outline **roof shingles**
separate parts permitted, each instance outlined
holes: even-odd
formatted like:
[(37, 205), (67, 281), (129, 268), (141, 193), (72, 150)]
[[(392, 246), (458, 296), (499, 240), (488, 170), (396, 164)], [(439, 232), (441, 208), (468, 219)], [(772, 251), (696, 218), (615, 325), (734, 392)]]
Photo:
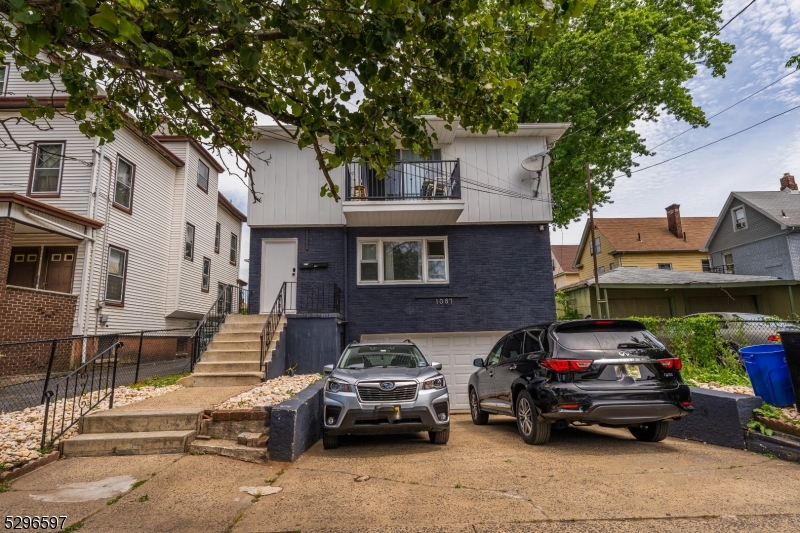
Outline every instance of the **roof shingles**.
[(682, 217), (681, 221), (682, 229), (686, 236), (686, 240), (675, 236), (669, 231), (666, 218), (595, 218), (595, 226), (608, 240), (617, 252), (689, 251), (701, 251), (716, 221), (716, 217)]

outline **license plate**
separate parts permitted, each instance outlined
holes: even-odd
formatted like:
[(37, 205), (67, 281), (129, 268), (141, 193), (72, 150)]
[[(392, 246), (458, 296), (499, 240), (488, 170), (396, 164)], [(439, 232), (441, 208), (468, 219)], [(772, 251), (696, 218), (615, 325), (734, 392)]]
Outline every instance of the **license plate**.
[(638, 365), (630, 364), (625, 365), (617, 365), (615, 369), (617, 375), (621, 378), (628, 376), (632, 378), (637, 379), (641, 377), (640, 369)]

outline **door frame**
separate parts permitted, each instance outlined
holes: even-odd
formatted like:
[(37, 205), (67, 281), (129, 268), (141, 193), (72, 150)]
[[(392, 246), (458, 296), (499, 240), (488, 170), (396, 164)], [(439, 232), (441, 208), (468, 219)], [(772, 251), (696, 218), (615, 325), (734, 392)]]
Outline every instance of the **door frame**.
[(297, 280), (297, 276), (299, 261), (299, 242), (298, 238), (261, 238), (261, 258), (260, 256), (261, 265), (259, 295), (261, 303), (259, 314), (268, 314), (271, 310), (272, 304), (276, 295), (269, 296), (265, 298), (266, 276), (266, 272), (264, 260), (267, 244), (291, 243), (295, 245), (295, 258), (294, 265), (295, 281)]

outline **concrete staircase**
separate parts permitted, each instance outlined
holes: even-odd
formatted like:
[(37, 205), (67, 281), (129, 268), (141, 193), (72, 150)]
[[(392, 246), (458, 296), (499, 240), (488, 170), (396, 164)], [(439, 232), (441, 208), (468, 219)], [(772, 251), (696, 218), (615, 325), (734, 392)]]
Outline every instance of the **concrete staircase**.
[[(264, 374), (260, 366), (260, 335), (267, 319), (267, 315), (242, 315), (232, 314), (227, 317), (201, 357), (201, 361), (196, 364), (193, 374), (181, 379), (178, 383), (185, 386), (196, 386), (209, 387), (218, 386), (257, 385), (263, 380)], [(286, 318), (282, 317), (270, 345), (270, 354), (275, 348), (281, 333), (286, 323)]]
[(113, 410), (101, 412), (82, 417), (79, 426), (79, 434), (62, 442), (62, 454), (68, 457), (81, 456), (129, 455), (185, 453), (198, 433), (203, 409), (193, 409), (153, 410)]

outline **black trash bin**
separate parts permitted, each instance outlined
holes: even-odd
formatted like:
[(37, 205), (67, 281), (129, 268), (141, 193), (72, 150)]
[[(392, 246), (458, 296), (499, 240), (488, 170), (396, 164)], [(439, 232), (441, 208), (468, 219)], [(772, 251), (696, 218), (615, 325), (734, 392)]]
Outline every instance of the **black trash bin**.
[(787, 330), (779, 332), (785, 353), (785, 357), (789, 371), (796, 400), (795, 408), (800, 413), (800, 330)]

